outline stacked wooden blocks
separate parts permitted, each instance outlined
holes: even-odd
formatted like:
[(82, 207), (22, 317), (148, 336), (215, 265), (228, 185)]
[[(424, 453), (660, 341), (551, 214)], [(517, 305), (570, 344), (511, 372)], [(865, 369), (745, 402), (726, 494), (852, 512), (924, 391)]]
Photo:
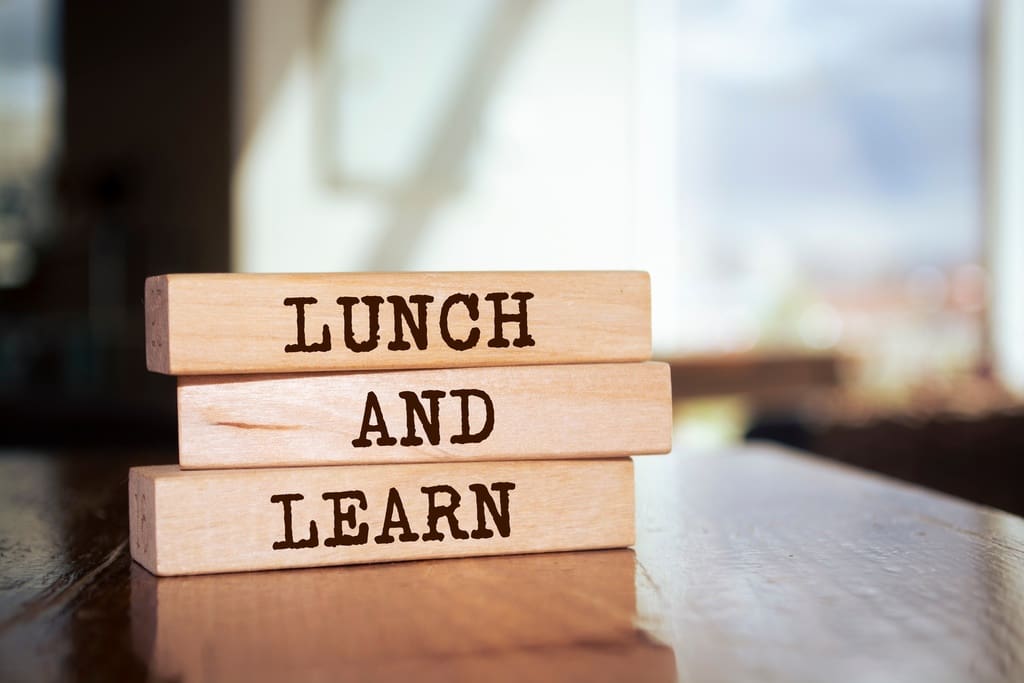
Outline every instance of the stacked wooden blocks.
[(634, 540), (633, 454), (668, 453), (671, 439), (671, 393), (668, 366), (650, 362), (650, 285), (645, 272), (461, 273), (257, 275), (223, 274), (157, 276), (146, 281), (147, 364), (150, 370), (178, 376), (179, 466), (137, 467), (130, 471), (131, 556), (156, 575), (173, 575), (434, 558), (622, 547)]

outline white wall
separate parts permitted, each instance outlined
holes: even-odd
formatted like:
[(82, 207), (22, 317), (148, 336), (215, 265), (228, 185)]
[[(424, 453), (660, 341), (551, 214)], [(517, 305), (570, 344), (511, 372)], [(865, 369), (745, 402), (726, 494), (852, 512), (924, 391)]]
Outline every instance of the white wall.
[[(239, 139), (235, 172), (234, 269), (246, 271), (459, 270), (512, 269), (644, 269), (653, 272), (657, 339), (672, 340), (678, 230), (675, 225), (672, 134), (673, 106), (671, 43), (673, 26), (669, 1), (557, 0), (532, 4), (506, 57), (466, 99), (483, 101), (475, 115), (462, 119), (443, 108), (454, 93), (442, 76), (457, 84), (475, 65), (458, 63), (483, 47), (473, 40), (485, 33), (496, 12), (521, 12), (531, 4), (523, 1), (431, 0), (431, 12), (415, 18), (389, 0), (347, 0), (318, 15), (316, 2), (246, 1), (238, 7)], [(649, 25), (662, 21), (666, 31), (638, 45), (633, 39), (637, 18)], [(433, 160), (424, 157), (438, 139), (442, 143)], [(413, 114), (394, 108), (405, 96)], [(446, 116), (464, 129), (445, 130)], [(416, 172), (433, 168), (444, 172), (417, 177)], [(466, 50), (452, 49), (452, 41), (466, 42)], [(660, 63), (660, 70), (637, 67)]]

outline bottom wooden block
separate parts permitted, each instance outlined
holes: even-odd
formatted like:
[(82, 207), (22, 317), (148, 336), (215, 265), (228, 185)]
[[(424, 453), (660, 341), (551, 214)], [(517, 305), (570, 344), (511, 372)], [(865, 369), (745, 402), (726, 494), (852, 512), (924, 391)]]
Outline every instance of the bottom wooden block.
[(625, 547), (634, 542), (634, 500), (632, 460), (624, 458), (604, 460), (417, 464), (234, 470), (182, 470), (175, 465), (131, 468), (129, 486), (130, 540), (132, 558), (157, 575), (193, 574), (435, 558)]

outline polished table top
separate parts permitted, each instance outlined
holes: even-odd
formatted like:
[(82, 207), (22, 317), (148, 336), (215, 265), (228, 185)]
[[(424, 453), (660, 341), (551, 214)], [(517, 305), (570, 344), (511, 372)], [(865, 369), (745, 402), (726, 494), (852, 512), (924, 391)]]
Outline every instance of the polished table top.
[(160, 461), (159, 456), (10, 452), (0, 456), (0, 679), (161, 680), (414, 680), (893, 681), (1024, 681), (1024, 519), (763, 445), (719, 453), (637, 458), (638, 544), (634, 549), (435, 561), (158, 579), (130, 561), (127, 550), (127, 465)]

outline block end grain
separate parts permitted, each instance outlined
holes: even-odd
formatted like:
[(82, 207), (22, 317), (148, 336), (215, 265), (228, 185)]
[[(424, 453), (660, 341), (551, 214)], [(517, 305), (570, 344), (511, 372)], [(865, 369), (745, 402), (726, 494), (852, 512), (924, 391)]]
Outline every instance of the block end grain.
[(671, 381), (671, 368), (668, 363), (658, 362), (650, 362), (646, 364), (651, 367), (655, 378), (652, 384), (652, 388), (656, 387), (655, 391), (661, 398), (660, 406), (662, 411), (661, 422), (664, 426), (662, 433), (664, 440), (654, 452), (658, 454), (666, 454), (672, 451), (672, 439), (674, 427), (674, 408)]
[(146, 474), (143, 468), (131, 468), (129, 472), (129, 540), (131, 557), (152, 573), (159, 574), (157, 570), (156, 520), (155, 480)]
[(635, 546), (636, 542), (636, 509), (635, 486), (635, 475), (633, 458), (626, 458), (624, 464), (628, 475), (625, 477), (626, 485), (623, 491), (623, 495), (628, 501), (626, 505), (628, 512), (625, 523), (626, 527), (624, 536), (622, 546), (629, 547)]
[(641, 299), (646, 305), (641, 308), (645, 319), (638, 323), (638, 329), (646, 330), (646, 343), (643, 350), (644, 354), (642, 358), (636, 360), (649, 361), (653, 356), (652, 312), (651, 299), (651, 279), (650, 274), (646, 271), (639, 271), (638, 275), (641, 282), (639, 289), (641, 292)]
[(145, 316), (146, 338), (146, 357), (148, 370), (165, 374), (171, 374), (170, 362), (169, 333), (168, 279), (166, 275), (148, 277), (145, 282)]

